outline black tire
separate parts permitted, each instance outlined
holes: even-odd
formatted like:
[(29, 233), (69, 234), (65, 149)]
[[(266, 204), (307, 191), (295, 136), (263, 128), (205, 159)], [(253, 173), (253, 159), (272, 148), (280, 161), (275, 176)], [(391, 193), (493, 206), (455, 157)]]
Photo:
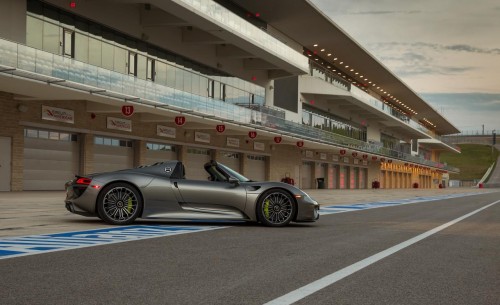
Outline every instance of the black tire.
[(288, 225), (293, 218), (295, 217), (297, 208), (293, 197), (287, 192), (281, 189), (271, 189), (261, 195), (257, 204), (257, 217), (260, 222), (266, 226), (279, 227)]
[(140, 214), (143, 207), (143, 202), (138, 190), (129, 184), (125, 183), (112, 183), (101, 190), (97, 200), (97, 209), (99, 217), (106, 222), (113, 225), (124, 225), (131, 224)]

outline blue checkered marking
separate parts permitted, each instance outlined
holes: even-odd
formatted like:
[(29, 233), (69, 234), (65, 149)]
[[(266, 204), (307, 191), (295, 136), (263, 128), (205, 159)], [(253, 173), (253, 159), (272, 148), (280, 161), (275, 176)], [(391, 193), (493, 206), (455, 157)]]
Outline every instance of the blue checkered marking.
[(225, 228), (214, 226), (182, 226), (160, 225), (135, 225), (129, 226), (61, 233), (18, 237), (13, 237), (0, 239), (0, 259), (57, 251), (73, 249), (93, 246), (116, 243), (159, 237), (211, 230)]
[(349, 205), (341, 205), (321, 206), (320, 211), (320, 215), (325, 215), (338, 213), (342, 213), (360, 210), (370, 209), (391, 206), (401, 205), (414, 203), (425, 202), (455, 198), (482, 194), (484, 193), (463, 193), (459, 194), (451, 194), (435, 196), (417, 197), (406, 199), (393, 200), (389, 201), (370, 202), (360, 203)]

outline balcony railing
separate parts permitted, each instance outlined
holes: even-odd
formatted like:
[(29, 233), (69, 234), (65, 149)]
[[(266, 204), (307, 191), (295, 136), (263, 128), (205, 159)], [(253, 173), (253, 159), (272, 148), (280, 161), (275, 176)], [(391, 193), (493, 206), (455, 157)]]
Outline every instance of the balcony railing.
[(204, 117), (216, 117), (220, 119), (255, 128), (260, 128), (282, 134), (326, 144), (346, 147), (363, 152), (371, 153), (452, 171), (458, 171), (458, 169), (449, 167), (443, 164), (423, 159), (400, 152), (308, 126), (271, 115), (263, 112), (214, 99), (185, 92), (159, 84), (84, 63), (68, 58), (32, 48), (6, 40), (0, 39), (0, 73), (12, 75), (18, 77), (40, 81), (56, 86), (60, 86), (120, 100), (152, 105), (159, 108), (173, 109), (187, 112)]

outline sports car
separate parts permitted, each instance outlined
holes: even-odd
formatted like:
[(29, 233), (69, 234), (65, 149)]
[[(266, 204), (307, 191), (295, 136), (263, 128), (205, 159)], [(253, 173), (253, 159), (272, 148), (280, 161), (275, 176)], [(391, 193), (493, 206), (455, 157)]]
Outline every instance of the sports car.
[(313, 222), (319, 219), (319, 204), (303, 191), (289, 184), (278, 182), (262, 182), (252, 181), (223, 164), (213, 161), (206, 163), (203, 168), (207, 173), (207, 180), (196, 180), (186, 179), (184, 165), (178, 161), (166, 161), (136, 168), (77, 177), (66, 183), (66, 209), (73, 213), (88, 216), (97, 216), (109, 224), (120, 225), (130, 224), (138, 218), (146, 219), (187, 220), (218, 220), (259, 222), (268, 226), (284, 226), (292, 222)]

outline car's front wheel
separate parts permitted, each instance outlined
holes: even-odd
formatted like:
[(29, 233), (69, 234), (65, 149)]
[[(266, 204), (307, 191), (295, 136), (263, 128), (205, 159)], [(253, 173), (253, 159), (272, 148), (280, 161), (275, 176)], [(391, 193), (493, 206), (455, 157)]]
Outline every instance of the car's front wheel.
[(97, 204), (97, 209), (99, 217), (107, 223), (115, 225), (124, 225), (132, 223), (139, 215), (143, 204), (139, 192), (131, 185), (124, 183), (114, 183), (103, 188), (98, 197)]
[(296, 206), (294, 200), (288, 192), (280, 189), (273, 189), (264, 193), (260, 198), (257, 204), (257, 216), (259, 221), (265, 225), (278, 227), (287, 225), (293, 218), (296, 212)]

